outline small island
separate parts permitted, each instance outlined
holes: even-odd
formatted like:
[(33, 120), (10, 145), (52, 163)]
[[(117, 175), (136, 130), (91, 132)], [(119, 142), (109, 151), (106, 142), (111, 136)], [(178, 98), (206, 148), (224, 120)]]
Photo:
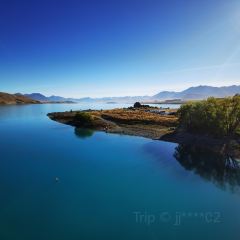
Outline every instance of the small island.
[(129, 135), (140, 136), (148, 138), (162, 140), (182, 144), (190, 144), (210, 148), (218, 152), (225, 152), (233, 156), (240, 156), (240, 96), (237, 95), (233, 97), (217, 99), (218, 98), (210, 98), (206, 100), (190, 102), (184, 104), (178, 109), (166, 109), (144, 105), (139, 102), (135, 103), (133, 107), (108, 110), (91, 110), (50, 113), (48, 115), (50, 119), (79, 128), (83, 128), (114, 133)]

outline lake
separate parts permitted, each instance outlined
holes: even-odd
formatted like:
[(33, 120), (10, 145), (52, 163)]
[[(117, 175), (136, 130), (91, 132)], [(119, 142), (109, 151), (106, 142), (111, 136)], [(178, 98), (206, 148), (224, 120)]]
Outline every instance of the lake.
[(75, 104), (41, 104), (43, 105), (0, 106), (0, 210), (0, 240), (41, 240), (45, 239), (58, 240), (66, 239), (70, 240), (89, 239), (192, 239), (239, 239), (240, 215), (240, 173), (230, 158), (190, 146), (181, 146), (176, 144), (137, 137), (88, 131), (75, 128), (52, 121), (45, 115), (50, 112), (93, 108), (102, 109), (120, 107), (116, 104), (96, 104), (95, 106)]

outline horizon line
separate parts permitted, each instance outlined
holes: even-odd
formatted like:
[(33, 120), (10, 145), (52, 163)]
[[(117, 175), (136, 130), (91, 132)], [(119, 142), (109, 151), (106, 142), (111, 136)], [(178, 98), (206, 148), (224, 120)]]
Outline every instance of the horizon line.
[(89, 98), (94, 99), (111, 98), (131, 97), (151, 97), (162, 92), (173, 92), (177, 93), (181, 92), (190, 88), (201, 87), (206, 87), (221, 88), (225, 87), (240, 86), (240, 83), (239, 85), (235, 84), (220, 86), (202, 85), (201, 84), (199, 85), (191, 86), (183, 89), (181, 90), (176, 91), (172, 90), (163, 90), (159, 91), (156, 93), (152, 95), (132, 95), (116, 96), (112, 96), (94, 97), (89, 96), (81, 97), (64, 97), (60, 95), (56, 95), (54, 94), (50, 95), (46, 94), (46, 95), (42, 92), (37, 92), (25, 93), (17, 92), (13, 93), (7, 92), (4, 93), (15, 94), (20, 94), (24, 95), (29, 94), (40, 94), (46, 97), (54, 97), (52, 96), (58, 97), (62, 97), (68, 99), (68, 98), (77, 99)]

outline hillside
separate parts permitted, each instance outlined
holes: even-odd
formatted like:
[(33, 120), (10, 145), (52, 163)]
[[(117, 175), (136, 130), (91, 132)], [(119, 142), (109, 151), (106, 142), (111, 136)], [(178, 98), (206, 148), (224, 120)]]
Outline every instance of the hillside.
[(55, 95), (48, 97), (47, 97), (40, 93), (33, 93), (29, 94), (25, 94), (23, 95), (31, 99), (42, 102), (61, 102), (70, 101), (70, 99), (68, 99), (58, 96), (53, 96)]
[(34, 100), (22, 95), (18, 94), (11, 94), (0, 92), (0, 104), (36, 104), (41, 102)]
[(38, 93), (33, 93), (29, 94), (24, 94), (25, 97), (38, 101), (42, 102), (47, 101), (48, 101), (48, 98), (42, 94)]

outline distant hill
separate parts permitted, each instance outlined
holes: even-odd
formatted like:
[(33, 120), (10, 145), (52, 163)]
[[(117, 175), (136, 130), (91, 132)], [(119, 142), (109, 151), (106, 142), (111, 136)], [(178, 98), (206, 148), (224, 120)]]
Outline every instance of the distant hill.
[(32, 99), (43, 102), (65, 102), (69, 101), (76, 102), (85, 102), (89, 103), (94, 102), (104, 103), (109, 102), (119, 102), (123, 103), (140, 101), (147, 100), (151, 97), (147, 96), (137, 96), (131, 97), (133, 96), (116, 97), (112, 97), (94, 98), (87, 97), (83, 98), (67, 98), (51, 95), (53, 96), (48, 97), (40, 93), (32, 93), (30, 94), (24, 94), (24, 96), (25, 96)]
[(43, 102), (46, 101), (48, 101), (48, 98), (42, 94), (38, 93), (32, 93), (30, 94), (24, 94), (24, 96), (25, 96), (32, 99)]
[(40, 102), (29, 98), (20, 94), (11, 94), (0, 92), (0, 104), (33, 104), (40, 103)]
[(30, 94), (24, 94), (24, 96), (25, 96), (32, 99), (42, 102), (62, 102), (73, 101), (73, 99), (61, 97), (59, 96), (55, 96), (53, 95), (49, 97), (47, 97), (44, 95), (40, 93), (32, 93)]
[(157, 94), (152, 97), (152, 99), (160, 100), (171, 99), (175, 99), (190, 100), (197, 99), (195, 100), (201, 99), (205, 99), (209, 97), (218, 97), (216, 98), (231, 96), (240, 93), (240, 86), (232, 85), (234, 86), (222, 87), (200, 86), (195, 87), (191, 87), (183, 91), (179, 92), (168, 92), (164, 91)]
[(168, 91), (163, 91), (153, 96), (132, 96), (114, 97), (92, 98), (88, 97), (82, 98), (66, 98), (59, 96), (54, 96), (47, 97), (40, 93), (23, 94), (27, 97), (38, 101), (45, 102), (66, 102), (70, 101), (74, 102), (101, 103), (115, 102), (116, 103), (133, 103), (138, 101), (141, 102), (146, 102), (158, 100), (160, 101), (177, 99), (185, 101), (188, 100), (196, 100), (205, 99), (212, 96), (218, 98), (223, 97), (232, 96), (240, 92), (240, 86), (232, 85), (234, 86), (221, 87), (201, 86), (191, 87), (185, 90), (180, 92)]

